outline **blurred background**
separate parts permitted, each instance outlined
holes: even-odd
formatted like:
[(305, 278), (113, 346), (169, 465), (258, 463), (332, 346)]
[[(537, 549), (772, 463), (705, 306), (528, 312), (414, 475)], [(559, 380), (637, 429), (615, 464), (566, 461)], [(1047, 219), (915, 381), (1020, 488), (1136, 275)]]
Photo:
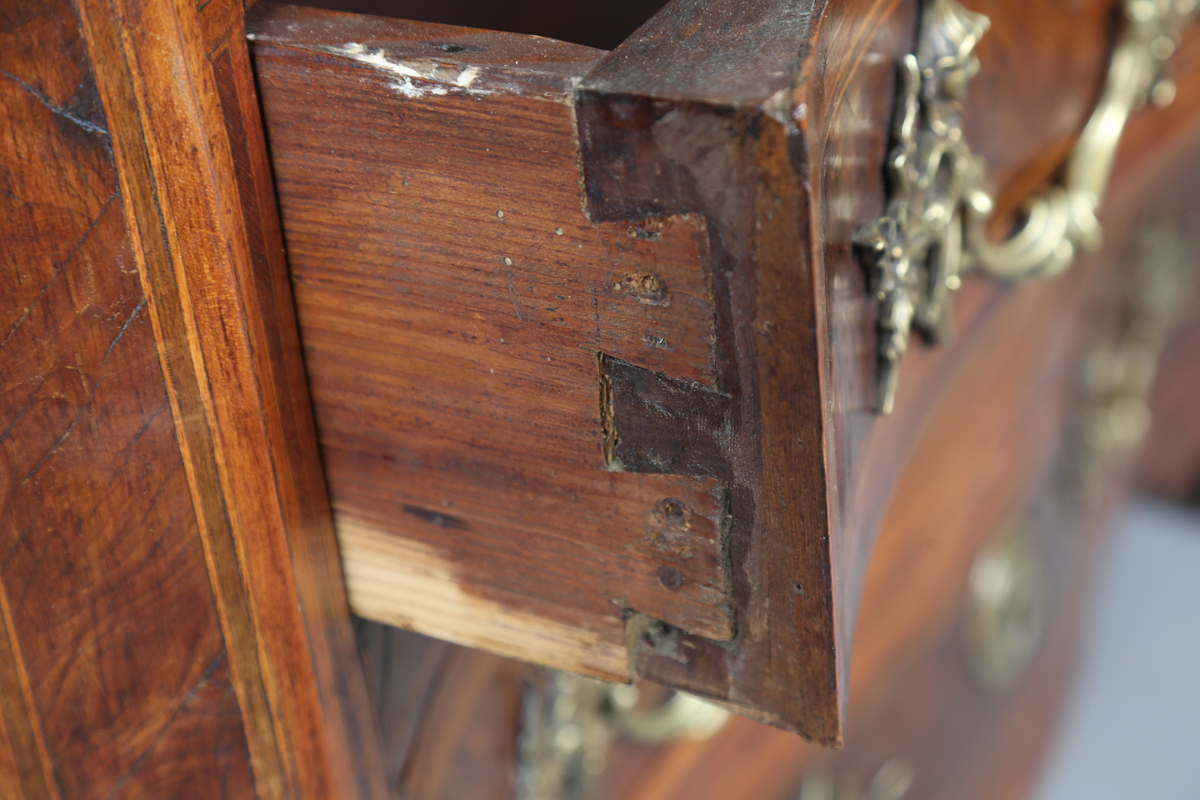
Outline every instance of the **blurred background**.
[(1046, 768), (1033, 796), (1034, 800), (1125, 800), (1142, 797), (1163, 800), (1193, 800), (1200, 797), (1200, 606), (1200, 510), (1141, 497), (1122, 513), (1114, 527), (1113, 538), (1097, 587), (1097, 600), (1061, 728)]

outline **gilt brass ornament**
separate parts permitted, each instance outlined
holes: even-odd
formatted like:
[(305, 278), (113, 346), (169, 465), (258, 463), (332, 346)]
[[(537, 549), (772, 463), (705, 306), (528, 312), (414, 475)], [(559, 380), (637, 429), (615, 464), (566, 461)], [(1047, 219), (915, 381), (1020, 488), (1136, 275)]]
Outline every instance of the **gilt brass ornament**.
[(986, 233), (995, 206), (986, 185), (986, 164), (964, 141), (961, 103), (980, 64), (973, 50), (991, 25), (987, 16), (966, 10), (955, 0), (927, 0), (915, 54), (904, 57), (899, 66), (897, 109), (888, 164), (889, 197), (884, 216), (861, 227), (854, 240), (878, 305), (878, 388), (874, 406), (880, 414), (892, 413), (901, 363), (914, 328), (933, 344), (951, 339), (951, 299), (964, 274), (976, 273), (1007, 281), (1054, 276), (1068, 268), (1079, 252), (1097, 249), (1103, 237), (1096, 213), (1106, 190), (1123, 129), (1131, 112), (1148, 101), (1164, 106), (1174, 99), (1174, 85), (1164, 76), (1163, 66), (1178, 44), (1183, 23), (1196, 9), (1196, 0), (1126, 0), (1122, 32), (1111, 60), (1104, 92), (1065, 166), (1061, 182), (1026, 204), (1022, 226), (1006, 240), (995, 244)]
[(949, 339), (949, 305), (951, 292), (958, 288), (962, 268), (964, 209), (970, 188), (978, 183), (983, 166), (964, 141), (961, 122), (961, 102), (969, 82), (980, 66), (973, 48), (991, 24), (986, 16), (967, 11), (953, 0), (934, 0), (925, 11), (917, 53), (906, 56), (900, 63), (896, 120), (893, 132), (894, 146), (888, 161), (890, 197), (884, 217), (862, 227), (854, 238), (860, 257), (869, 270), (871, 288), (879, 305), (877, 325), (879, 373), (876, 407), (880, 413), (891, 414), (897, 387), (899, 368), (914, 327), (938, 344)]
[(611, 745), (619, 739), (650, 745), (664, 745), (683, 740), (701, 741), (710, 738), (722, 730), (730, 716), (729, 712), (687, 693), (673, 692), (660, 703), (645, 708), (637, 685), (616, 685), (563, 672), (543, 669), (533, 670), (526, 690), (520, 741), (520, 754), (516, 800), (588, 800), (596, 795)]
[(978, 683), (989, 691), (999, 694), (1012, 690), (1024, 675), (1032, 661), (1043, 633), (1046, 611), (1044, 577), (1040, 554), (1030, 533), (1017, 523), (1004, 530), (998, 538), (983, 548), (977, 556), (970, 572), (963, 612), (965, 650), (970, 671)]

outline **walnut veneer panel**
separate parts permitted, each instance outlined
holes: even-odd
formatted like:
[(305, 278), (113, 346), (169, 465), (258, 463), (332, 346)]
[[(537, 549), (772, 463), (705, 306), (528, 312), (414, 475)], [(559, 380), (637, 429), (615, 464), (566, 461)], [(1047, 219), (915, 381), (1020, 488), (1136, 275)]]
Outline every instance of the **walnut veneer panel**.
[(0, 548), (5, 555), (0, 573), (0, 707), (3, 729), (0, 794), (29, 798), (242, 797), (254, 795), (249, 755), (220, 626), (146, 302), (132, 251), (108, 130), (73, 7), (68, 2), (45, 2), (17, 11), (7, 4), (0, 33), (0, 100), (7, 130), (0, 148), (2, 266), (0, 376)]
[(381, 797), (384, 792), (321, 476), (239, 5), (213, 0), (198, 10), (191, 2), (82, 0), (4, 6), (3, 27), (4, 180), (4, 359), (0, 374), (3, 460), (0, 666), (4, 794), (35, 798), (197, 797), (324, 798)]

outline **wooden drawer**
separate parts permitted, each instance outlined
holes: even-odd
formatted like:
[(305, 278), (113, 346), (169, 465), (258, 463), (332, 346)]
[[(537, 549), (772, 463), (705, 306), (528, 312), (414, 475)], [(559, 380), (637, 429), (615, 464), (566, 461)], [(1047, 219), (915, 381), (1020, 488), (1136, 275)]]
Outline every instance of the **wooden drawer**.
[[(957, 300), (954, 343), (907, 354), (892, 415), (877, 415), (877, 304), (853, 242), (857, 231), (884, 211), (898, 60), (913, 47), (917, 4), (853, 3), (812, 13), (785, 3), (677, 2), (611, 54), (538, 38), (269, 5), (254, 12), (249, 28), (322, 449), (353, 607), (358, 614), (492, 652), (620, 681), (637, 674), (726, 703), (742, 713), (832, 744), (842, 737), (849, 657), (863, 581), (883, 511), (925, 418), (992, 315), (1043, 287), (1009, 289), (993, 279), (967, 278)], [(1000, 221), (1054, 174), (1092, 108), (1107, 68), (1114, 17), (1111, 3), (1043, 4), (1026, 15), (997, 3), (976, 3), (993, 21), (979, 48), (982, 67), (963, 110), (966, 136), (990, 166)], [(1033, 318), (1051, 341), (1073, 336), (1094, 271)], [(1171, 112), (1146, 112), (1144, 125), (1184, 133), (1193, 96), (1183, 92)], [(1135, 185), (1155, 158), (1133, 152), (1122, 168)], [(981, 452), (961, 469), (993, 469)], [(1030, 467), (1006, 459), (999, 468), (1023, 475)], [(1048, 342), (1029, 369), (1058, 352)], [(1187, 77), (1195, 47), (1178, 59)]]

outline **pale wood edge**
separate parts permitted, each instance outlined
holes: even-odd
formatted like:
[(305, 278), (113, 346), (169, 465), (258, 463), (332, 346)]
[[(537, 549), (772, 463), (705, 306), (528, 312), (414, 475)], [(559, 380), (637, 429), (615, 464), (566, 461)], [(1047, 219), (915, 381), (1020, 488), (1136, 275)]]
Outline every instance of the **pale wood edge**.
[(627, 682), (632, 678), (621, 620), (612, 618), (616, 643), (604, 639), (601, 634), (521, 611), (464, 591), (456, 578), (454, 565), (428, 546), (342, 517), (336, 523), (351, 608), (355, 615), (490, 653), (615, 682)]

